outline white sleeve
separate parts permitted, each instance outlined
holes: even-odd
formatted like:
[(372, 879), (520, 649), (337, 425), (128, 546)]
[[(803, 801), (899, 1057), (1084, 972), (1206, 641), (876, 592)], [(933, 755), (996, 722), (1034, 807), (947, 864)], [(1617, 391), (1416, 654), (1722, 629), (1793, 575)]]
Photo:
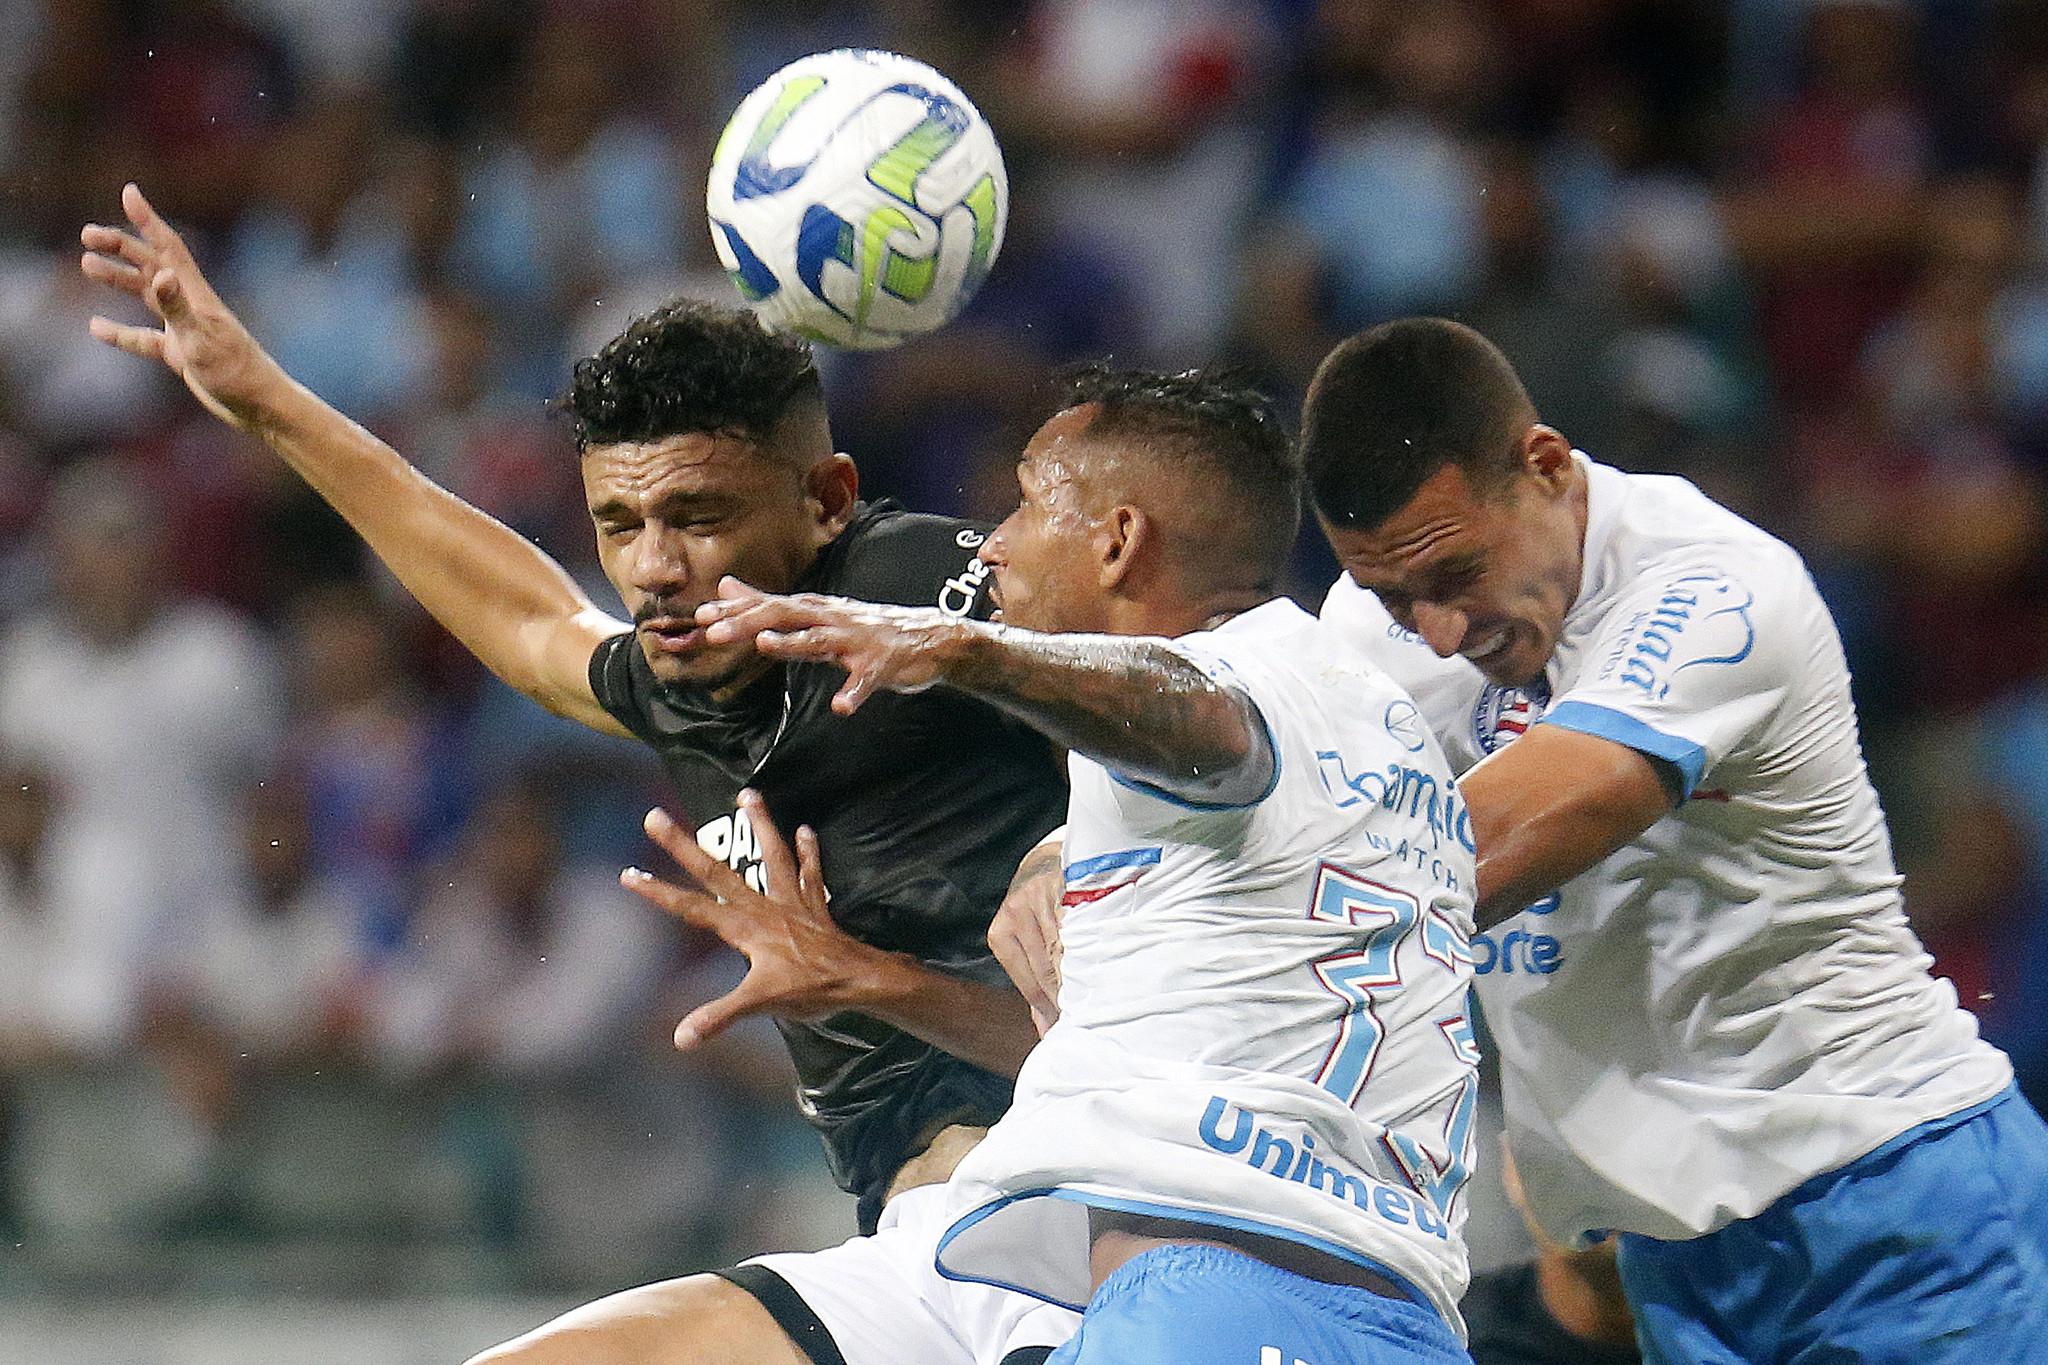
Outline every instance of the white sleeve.
[(1814, 631), (1834, 628), (1810, 580), (1796, 561), (1786, 564), (1758, 562), (1740, 569), (1698, 564), (1650, 570), (1628, 591), (1620, 594), (1585, 644), (1586, 669), (1543, 717), (1543, 722), (1613, 740), (1670, 764), (1682, 775), (1684, 795), (1690, 795), (1707, 771), (1760, 736), (1811, 659)]
[(1431, 732), (1440, 740), (1455, 772), (1461, 774), (1486, 756), (1487, 751), (1479, 747), (1474, 730), (1476, 707), (1489, 691), (1485, 677), (1468, 661), (1459, 656), (1439, 657), (1420, 637), (1397, 624), (1374, 593), (1359, 586), (1346, 574), (1340, 574), (1326, 595), (1320, 617), (1327, 636), (1343, 651), (1371, 663), (1410, 695)]
[(1218, 641), (1212, 636), (1200, 642), (1184, 637), (1177, 639), (1158, 638), (1149, 641), (1178, 655), (1221, 688), (1247, 698), (1271, 755), (1272, 772), (1262, 791), (1239, 793), (1244, 799), (1206, 801), (1187, 797), (1141, 780), (1121, 775), (1105, 766), (1105, 771), (1118, 789), (1147, 798), (1140, 803), (1123, 802), (1127, 817), (1136, 820), (1139, 826), (1162, 824), (1156, 809), (1151, 819), (1137, 820), (1140, 809), (1150, 810), (1163, 804), (1172, 813), (1248, 810), (1262, 803), (1277, 784), (1283, 759), (1268, 708), (1284, 704), (1270, 671), (1260, 667), (1245, 649), (1217, 649)]

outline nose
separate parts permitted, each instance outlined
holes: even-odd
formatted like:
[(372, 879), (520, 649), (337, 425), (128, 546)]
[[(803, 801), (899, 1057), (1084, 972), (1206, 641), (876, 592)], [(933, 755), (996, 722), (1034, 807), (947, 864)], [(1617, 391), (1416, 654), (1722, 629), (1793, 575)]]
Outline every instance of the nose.
[(1467, 615), (1459, 610), (1423, 601), (1418, 601), (1412, 605), (1413, 628), (1439, 657), (1449, 658), (1456, 653), (1463, 644), (1469, 625)]
[(688, 585), (690, 577), (688, 561), (667, 529), (651, 523), (643, 527), (634, 539), (627, 555), (626, 574), (629, 584), (642, 593), (657, 598), (673, 595)]
[(983, 563), (993, 566), (1002, 565), (1006, 560), (1006, 531), (1011, 519), (1007, 518), (992, 531), (977, 550), (977, 558)]

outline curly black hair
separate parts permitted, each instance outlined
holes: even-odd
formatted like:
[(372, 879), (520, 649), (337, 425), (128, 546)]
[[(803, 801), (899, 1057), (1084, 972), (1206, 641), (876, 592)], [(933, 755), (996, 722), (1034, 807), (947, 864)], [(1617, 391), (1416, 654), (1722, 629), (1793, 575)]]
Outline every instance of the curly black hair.
[(1223, 489), (1231, 523), (1229, 537), (1237, 544), (1214, 546), (1277, 576), (1296, 538), (1302, 507), (1301, 469), (1295, 444), (1272, 402), (1236, 371), (1204, 369), (1170, 373), (1116, 369), (1096, 363), (1066, 373), (1060, 411), (1094, 404), (1098, 410), (1084, 431), (1090, 437), (1139, 441), (1187, 478)]
[(556, 404), (573, 419), (578, 449), (624, 442), (646, 442), (694, 432), (732, 433), (757, 441), (765, 439), (795, 403), (806, 399), (823, 402), (819, 374), (808, 342), (768, 332), (750, 311), (681, 298), (635, 320), (595, 354), (576, 362), (569, 387)]

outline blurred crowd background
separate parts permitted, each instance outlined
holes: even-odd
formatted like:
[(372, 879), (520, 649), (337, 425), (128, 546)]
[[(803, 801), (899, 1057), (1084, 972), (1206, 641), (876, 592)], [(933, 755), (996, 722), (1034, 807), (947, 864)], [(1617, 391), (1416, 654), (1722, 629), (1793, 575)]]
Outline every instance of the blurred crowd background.
[[(1423, 311), (1471, 322), (1516, 360), (1544, 417), (1601, 461), (1683, 475), (1802, 549), (1842, 628), (1916, 923), (1945, 973), (2042, 1094), (2048, 1029), (2048, 11), (2035, 0), (481, 0), (0, 0), (0, 1279), (35, 1290), (282, 1286), (365, 1293), (488, 1285), (580, 1293), (850, 1232), (764, 1030), (679, 1058), (666, 1043), (679, 1014), (738, 977), (735, 960), (617, 889), (662, 779), (643, 751), (554, 722), (489, 678), (382, 576), (344, 527), (261, 448), (218, 425), (160, 370), (92, 342), (85, 318), (117, 306), (76, 271), (80, 223), (117, 220), (119, 185), (134, 178), (188, 235), (224, 295), (292, 372), (454, 490), (542, 543), (600, 594), (570, 441), (548, 406), (574, 359), (671, 294), (738, 300), (712, 258), (700, 198), (711, 145), (731, 105), (786, 60), (835, 45), (889, 47), (931, 60), (977, 99), (1007, 150), (1013, 194), (1007, 246), (979, 298), (953, 327), (889, 354), (825, 357), (836, 434), (875, 497), (996, 518), (1011, 504), (1011, 464), (1065, 362), (1245, 366), (1290, 410), (1327, 346), (1364, 324)], [(1296, 588), (1312, 606), (1335, 571), (1312, 532), (1299, 551)]]

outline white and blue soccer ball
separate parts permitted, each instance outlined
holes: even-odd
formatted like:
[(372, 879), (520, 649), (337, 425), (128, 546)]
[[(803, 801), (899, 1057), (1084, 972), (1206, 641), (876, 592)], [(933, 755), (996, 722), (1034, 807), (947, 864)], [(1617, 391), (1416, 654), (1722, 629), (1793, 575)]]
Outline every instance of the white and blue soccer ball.
[(960, 90), (930, 65), (882, 51), (843, 49), (804, 57), (781, 69), (741, 102), (718, 141), (709, 177), (707, 204), (716, 251), (739, 289), (768, 327), (851, 349), (881, 349), (931, 330), (953, 318), (985, 278), (1002, 244), (1009, 187), (999, 148), (987, 121)]

